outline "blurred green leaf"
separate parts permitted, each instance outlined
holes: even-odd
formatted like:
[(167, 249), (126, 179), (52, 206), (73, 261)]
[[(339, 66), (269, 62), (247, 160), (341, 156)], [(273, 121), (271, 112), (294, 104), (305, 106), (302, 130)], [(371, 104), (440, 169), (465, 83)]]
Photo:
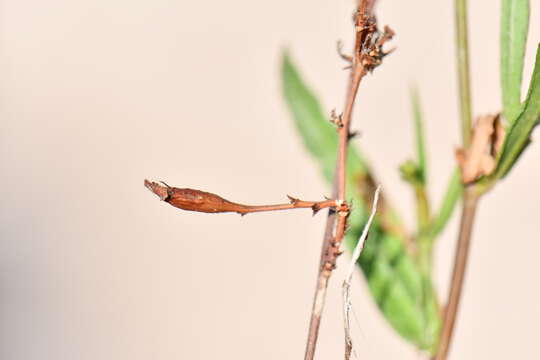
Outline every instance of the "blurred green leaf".
[(444, 228), (451, 216), (462, 193), (463, 186), (461, 182), (459, 169), (455, 169), (449, 182), (439, 210), (433, 217), (430, 226), (428, 235), (432, 240), (436, 238)]
[(529, 0), (502, 0), (500, 46), (501, 46), (500, 63), (503, 110), (503, 115), (510, 125), (514, 122), (519, 115), (522, 109), (521, 98), (521, 87), (525, 50), (528, 31), (529, 15)]
[[(367, 279), (372, 296), (387, 320), (400, 335), (421, 349), (431, 351), (434, 347), (440, 325), (440, 321), (436, 297), (429, 280), (423, 277), (403, 245), (405, 240), (393, 234), (380, 222), (381, 213), (371, 227), (369, 238), (358, 262)], [(335, 129), (323, 112), (316, 98), (303, 81), (288, 55), (284, 53), (281, 70), (283, 93), (298, 132), (308, 152), (315, 158), (328, 182), (332, 181), (336, 160), (337, 138)], [(363, 186), (366, 178), (370, 177), (369, 170), (366, 162), (358, 151), (352, 145), (349, 149), (347, 167), (347, 198), (352, 199), (353, 209), (349, 218), (349, 229), (345, 238), (346, 245), (352, 251), (368, 218), (369, 203), (364, 197), (366, 190)], [(402, 226), (393, 212), (388, 217), (396, 227)], [(422, 285), (427, 281), (429, 286)]]
[(289, 109), (292, 114), (297, 131), (302, 135), (301, 138), (306, 148), (316, 159), (321, 168), (326, 179), (332, 179), (336, 157), (337, 141), (335, 134), (334, 126), (329, 122), (328, 117), (324, 115), (318, 101), (313, 94), (304, 84), (298, 73), (286, 53), (283, 58), (281, 71), (282, 77), (282, 85), (283, 93)]
[(500, 178), (505, 176), (515, 163), (530, 141), (530, 136), (532, 131), (540, 118), (540, 44), (537, 49), (535, 65), (530, 83), (527, 97), (525, 101), (523, 110), (510, 128), (506, 137), (495, 175), (495, 178)]
[[(398, 333), (420, 349), (432, 352), (434, 348), (441, 323), (436, 297), (429, 279), (425, 279), (416, 266), (412, 258), (407, 253), (404, 248), (402, 239), (384, 232), (379, 223), (371, 228), (369, 239), (361, 255), (359, 263), (366, 277), (369, 288), (375, 301), (387, 320)], [(352, 217), (350, 223), (350, 229), (346, 237), (347, 247), (352, 251), (360, 235), (365, 220)], [(425, 287), (424, 281), (429, 284)]]

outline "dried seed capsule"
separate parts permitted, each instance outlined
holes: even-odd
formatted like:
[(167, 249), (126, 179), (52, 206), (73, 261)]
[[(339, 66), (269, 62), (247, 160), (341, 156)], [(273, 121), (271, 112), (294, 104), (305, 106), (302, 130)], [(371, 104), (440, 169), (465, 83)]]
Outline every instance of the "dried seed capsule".
[[(331, 208), (336, 206), (336, 201), (328, 199), (319, 202), (305, 201), (288, 196), (291, 202), (285, 204), (263, 205), (246, 205), (232, 202), (212, 193), (192, 189), (171, 187), (164, 183), (163, 185), (145, 180), (144, 185), (161, 199), (175, 207), (185, 210), (210, 213), (235, 212), (244, 215), (248, 213), (281, 210), (287, 210), (297, 208), (311, 208), (314, 214), (322, 208)], [(340, 202), (340, 207), (343, 206)]]
[(245, 213), (245, 206), (231, 202), (217, 195), (203, 191), (185, 188), (179, 188), (163, 186), (155, 182), (151, 182), (145, 179), (144, 185), (151, 191), (160, 197), (160, 199), (175, 207), (185, 210), (209, 213), (232, 212)]

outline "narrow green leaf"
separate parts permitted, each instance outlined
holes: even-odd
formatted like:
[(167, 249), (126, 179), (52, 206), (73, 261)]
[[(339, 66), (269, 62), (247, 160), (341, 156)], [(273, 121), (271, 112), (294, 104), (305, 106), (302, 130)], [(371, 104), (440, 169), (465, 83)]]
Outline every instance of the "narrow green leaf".
[(413, 115), (415, 126), (415, 135), (417, 158), (417, 164), (419, 177), (423, 184), (425, 184), (427, 175), (426, 164), (425, 144), (422, 114), (421, 110), (419, 97), (417, 89), (413, 88), (411, 91), (411, 101), (412, 105)]
[(337, 143), (334, 126), (330, 123), (328, 118), (324, 115), (319, 103), (312, 92), (304, 84), (298, 72), (292, 63), (286, 52), (283, 57), (281, 73), (282, 75), (282, 90), (289, 109), (293, 116), (294, 123), (308, 152), (312, 154), (320, 165), (326, 179), (332, 179), (336, 157)]
[(529, 15), (529, 0), (502, 0), (501, 23), (500, 46), (501, 46), (500, 63), (503, 110), (503, 115), (510, 125), (514, 122), (519, 115), (522, 109), (521, 98), (521, 87), (525, 50), (528, 31)]
[(496, 178), (501, 178), (505, 176), (512, 167), (530, 141), (530, 136), (532, 131), (539, 120), (540, 116), (540, 44), (537, 49), (535, 65), (530, 83), (527, 97), (525, 101), (523, 110), (509, 130), (504, 143), (503, 148), (495, 175)]
[[(377, 218), (370, 229), (370, 235), (359, 261), (360, 266), (368, 282), (371, 294), (387, 320), (400, 335), (421, 349), (431, 351), (434, 346), (440, 326), (440, 322), (435, 293), (430, 285), (427, 292), (423, 277), (403, 245), (404, 241), (386, 230)], [(315, 158), (328, 182), (332, 181), (335, 164), (337, 141), (335, 127), (329, 123), (315, 97), (302, 80), (287, 54), (285, 54), (282, 63), (282, 79), (283, 93), (292, 116), (296, 128), (308, 152)], [(348, 249), (353, 249), (367, 220), (370, 204), (366, 202), (362, 193), (362, 183), (369, 175), (369, 170), (366, 162), (358, 151), (351, 146), (349, 149), (347, 165), (347, 198), (352, 199), (353, 209), (349, 217), (349, 228), (345, 240)], [(394, 213), (390, 213), (389, 219), (399, 228), (400, 224)]]
[(432, 241), (436, 238), (445, 227), (455, 208), (457, 203), (461, 196), (463, 187), (461, 182), (459, 170), (455, 169), (449, 182), (439, 210), (434, 216), (430, 226), (428, 235)]

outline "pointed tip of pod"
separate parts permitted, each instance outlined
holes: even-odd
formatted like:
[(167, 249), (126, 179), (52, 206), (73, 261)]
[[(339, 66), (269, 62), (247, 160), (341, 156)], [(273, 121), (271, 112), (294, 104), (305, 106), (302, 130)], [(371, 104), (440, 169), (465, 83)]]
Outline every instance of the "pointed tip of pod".
[(169, 196), (168, 192), (168, 188), (159, 184), (155, 182), (152, 182), (146, 179), (145, 178), (144, 183), (145, 187), (158, 196), (162, 201), (166, 200)]

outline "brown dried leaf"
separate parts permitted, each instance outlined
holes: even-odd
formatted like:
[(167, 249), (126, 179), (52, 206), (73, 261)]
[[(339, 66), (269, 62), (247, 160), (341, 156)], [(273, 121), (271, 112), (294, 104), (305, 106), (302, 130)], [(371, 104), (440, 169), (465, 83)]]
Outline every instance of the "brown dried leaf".
[(504, 135), (504, 130), (501, 123), (499, 114), (495, 115), (486, 115), (477, 119), (473, 132), (472, 140), (469, 148), (465, 150), (461, 148), (456, 149), (456, 160), (461, 171), (461, 176), (463, 183), (467, 184), (473, 182), (482, 176), (490, 175), (496, 169), (496, 157), (502, 146)]

